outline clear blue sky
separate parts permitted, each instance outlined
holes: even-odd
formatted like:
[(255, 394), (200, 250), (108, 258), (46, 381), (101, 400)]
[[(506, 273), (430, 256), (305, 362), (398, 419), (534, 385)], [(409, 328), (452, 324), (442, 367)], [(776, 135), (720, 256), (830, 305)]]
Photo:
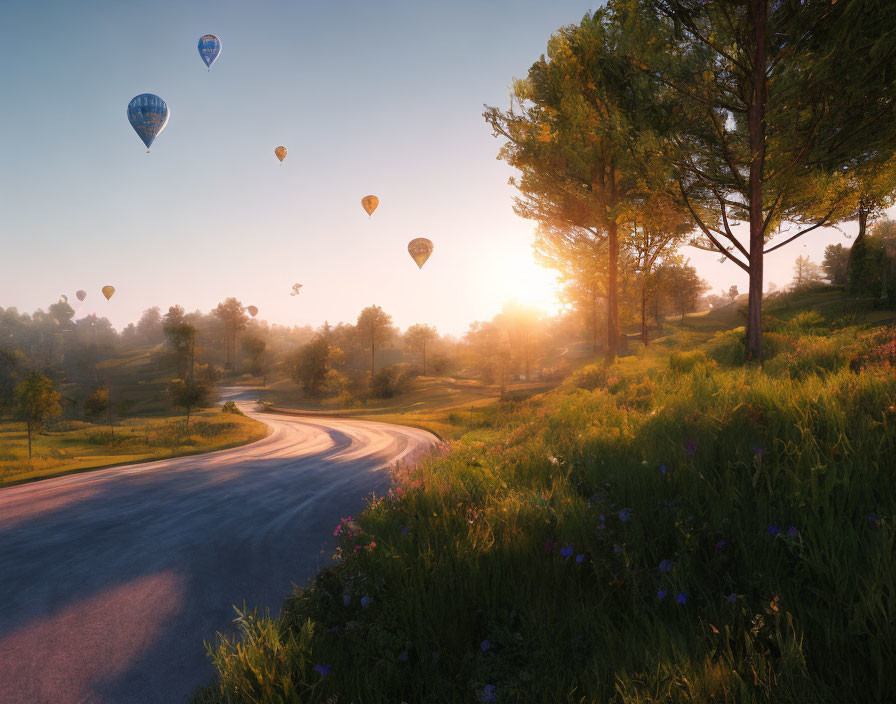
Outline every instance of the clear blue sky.
[[(524, 75), (557, 27), (578, 21), (595, 4), (582, 0), (320, 1), (160, 0), (156, 2), (0, 0), (0, 245), (0, 306), (31, 312), (83, 287), (90, 295), (78, 315), (97, 311), (120, 328), (153, 304), (206, 311), (231, 294), (260, 308), (259, 318), (286, 325), (354, 320), (362, 307), (376, 302), (402, 327), (418, 322), (433, 322), (442, 332), (462, 333), (472, 320), (490, 318), (510, 296), (546, 303), (552, 277), (531, 262), (532, 224), (516, 217), (511, 210), (510, 168), (495, 159), (499, 145), (480, 116), (483, 102), (507, 107), (512, 77)], [(125, 119), (128, 100), (143, 92), (157, 93), (168, 103), (172, 116), (149, 155)], [(809, 251), (817, 261), (825, 243), (843, 238), (833, 230), (806, 247), (790, 246), (768, 264), (768, 279), (785, 285), (793, 258)], [(695, 253), (694, 260), (716, 289), (747, 281), (731, 264), (719, 265), (711, 255)], [(195, 47), (199, 36), (216, 33), (224, 45), (219, 59), (207, 73)], [(432, 259), (419, 271), (406, 252), (407, 241), (422, 235), (436, 243)], [(358, 201), (369, 192), (381, 197), (380, 209), (369, 221)], [(108, 304), (98, 290), (108, 282), (118, 290)], [(281, 167), (272, 151), (282, 143), (290, 152)], [(288, 296), (294, 281), (305, 284), (301, 296)]]

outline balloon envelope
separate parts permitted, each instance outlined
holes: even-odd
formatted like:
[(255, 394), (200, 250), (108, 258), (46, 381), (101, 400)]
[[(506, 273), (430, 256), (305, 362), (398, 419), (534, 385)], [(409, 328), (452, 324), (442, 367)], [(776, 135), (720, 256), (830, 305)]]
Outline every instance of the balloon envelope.
[(372, 195), (368, 195), (363, 197), (361, 201), (362, 206), (369, 216), (371, 216), (378, 206), (379, 200), (377, 196)]
[(86, 291), (82, 290), (78, 290), (76, 293), (76, 297), (77, 297), (79, 301), (84, 301), (87, 295)]
[(148, 150), (154, 140), (166, 125), (170, 114), (167, 104), (159, 97), (153, 94), (146, 93), (134, 97), (130, 102), (127, 109), (128, 120), (135, 131), (144, 143)]
[(214, 63), (221, 51), (221, 43), (218, 37), (212, 34), (207, 34), (200, 38), (198, 44), (198, 51), (203, 61), (208, 68)]
[(287, 149), (283, 146), (279, 146), (275, 148), (275, 154), (281, 163), (283, 162), (287, 155)]
[(68, 299), (67, 295), (63, 294), (61, 296), (60, 294), (59, 301), (61, 303), (68, 303)]
[(104, 296), (105, 296), (107, 300), (111, 299), (111, 298), (115, 291), (114, 287), (110, 285), (102, 287), (102, 292)]
[(408, 243), (408, 252), (417, 264), (418, 268), (422, 268), (423, 264), (428, 260), (433, 250), (433, 244), (429, 239), (423, 238), (416, 238)]
[(253, 318), (257, 315), (258, 311), (258, 310), (257, 306), (251, 305), (247, 307), (248, 311)]
[(293, 285), (291, 294), (290, 295), (294, 296), (300, 294), (300, 289), (304, 286), (301, 284), (297, 283)]

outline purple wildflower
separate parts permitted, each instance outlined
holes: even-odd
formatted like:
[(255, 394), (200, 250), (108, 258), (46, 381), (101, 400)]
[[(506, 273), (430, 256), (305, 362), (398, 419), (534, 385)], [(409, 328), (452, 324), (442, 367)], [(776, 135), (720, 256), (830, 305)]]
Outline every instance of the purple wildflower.
[(620, 511), (618, 515), (620, 520), (624, 522), (628, 521), (631, 517), (633, 513), (631, 509), (627, 508)]
[(665, 477), (667, 473), (666, 465), (662, 464), (659, 469), (660, 469), (661, 475)]
[(672, 564), (670, 560), (664, 558), (659, 564), (659, 570), (660, 574), (664, 574), (669, 572), (672, 568)]
[(876, 527), (880, 527), (882, 523), (882, 520), (872, 514), (871, 513), (868, 517), (869, 522)]
[(365, 596), (361, 598), (360, 602), (362, 607), (365, 608), (369, 606), (372, 602), (372, 598), (368, 596)]
[(582, 563), (584, 559), (585, 555), (583, 554), (578, 554), (575, 559), (577, 563)]
[(769, 535), (775, 536), (779, 534), (780, 532), (779, 528), (775, 525), (773, 524), (771, 525), (770, 525), (767, 531)]
[(667, 593), (666, 591), (661, 589), (657, 593), (657, 598), (658, 600), (662, 600), (666, 597)]
[(488, 651), (492, 646), (491, 642), (487, 639), (484, 640), (480, 642), (480, 649), (483, 653)]
[(677, 595), (676, 600), (678, 604), (683, 605), (687, 603), (687, 594), (683, 592), (681, 592)]
[(725, 597), (726, 601), (730, 603), (734, 604), (739, 596), (739, 595), (733, 592), (726, 596)]
[(685, 449), (689, 455), (694, 456), (696, 452), (696, 444), (694, 440), (689, 440), (686, 442)]
[(406, 651), (399, 654), (398, 659), (402, 662), (407, 662), (408, 658), (408, 654)]
[(795, 526), (791, 526), (787, 531), (787, 535), (790, 537), (796, 537), (799, 535), (799, 531)]
[(402, 527), (401, 529), (401, 533), (402, 535), (406, 535), (409, 533), (409, 529), (406, 527)]
[(763, 447), (759, 446), (753, 446), (752, 449), (754, 453), (756, 456), (761, 458), (765, 453), (765, 449)]
[(316, 665), (313, 669), (319, 673), (323, 677), (327, 676), (333, 667), (329, 665)]
[(572, 546), (567, 547), (560, 550), (560, 554), (565, 558), (569, 558), (572, 555), (574, 550)]
[(615, 554), (621, 553), (622, 551), (622, 547), (618, 545), (615, 545), (613, 549)]
[(348, 594), (343, 594), (342, 597), (343, 603), (346, 607), (350, 605), (351, 600), (351, 596)]
[(545, 552), (551, 552), (556, 544), (552, 540), (548, 539), (546, 542), (545, 547)]
[(715, 550), (718, 551), (722, 549), (726, 544), (726, 540), (721, 540), (715, 544)]
[(488, 684), (484, 686), (481, 693), (480, 701), (484, 703), (490, 703), (496, 701), (497, 692), (497, 688), (493, 685)]

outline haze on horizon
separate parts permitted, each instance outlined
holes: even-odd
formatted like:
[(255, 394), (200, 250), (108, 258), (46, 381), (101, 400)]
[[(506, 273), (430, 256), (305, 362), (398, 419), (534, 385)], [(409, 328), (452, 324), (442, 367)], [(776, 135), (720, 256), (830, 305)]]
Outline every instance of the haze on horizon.
[[(511, 298), (555, 311), (554, 274), (535, 265), (530, 251), (534, 224), (513, 214), (509, 166), (495, 159), (499, 146), (481, 116), (483, 103), (507, 107), (512, 76), (523, 76), (546, 47), (546, 38), (560, 26), (576, 22), (597, 4), (579, 0), (430, 4), (411, 2), (319, 4), (161, 1), (146, 12), (130, 4), (101, 0), (78, 4), (16, 1), (4, 3), (0, 47), (4, 67), (0, 85), (7, 106), (0, 138), (0, 305), (30, 313), (82, 288), (90, 293), (77, 318), (96, 311), (121, 329), (148, 307), (177, 305), (206, 312), (229, 295), (260, 308), (259, 319), (288, 326), (353, 320), (367, 304), (381, 305), (402, 329), (418, 321), (433, 324), (443, 333), (462, 334), (471, 321), (489, 319)], [(158, 93), (172, 110), (169, 122), (148, 156), (124, 116), (128, 100), (142, 92)], [(841, 231), (829, 229), (767, 257), (765, 281), (787, 285), (795, 256), (807, 254), (820, 263), (825, 245), (846, 239)], [(683, 249), (715, 292), (735, 284), (746, 290), (745, 274), (711, 253)], [(223, 44), (221, 56), (208, 73), (196, 52), (196, 40), (205, 33), (217, 33)], [(435, 242), (435, 252), (421, 272), (409, 258), (406, 242), (421, 235)], [(368, 192), (380, 196), (380, 208), (369, 220), (358, 202)], [(116, 296), (107, 303), (99, 292), (105, 283), (116, 286)], [(290, 151), (282, 167), (272, 152), (281, 143)], [(298, 297), (288, 295), (294, 282), (305, 285)]]

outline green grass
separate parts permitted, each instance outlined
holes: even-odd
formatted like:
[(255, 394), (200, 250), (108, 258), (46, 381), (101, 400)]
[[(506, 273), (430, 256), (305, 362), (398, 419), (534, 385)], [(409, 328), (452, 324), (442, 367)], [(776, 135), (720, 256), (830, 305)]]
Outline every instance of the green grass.
[(27, 436), (24, 423), (0, 422), (0, 486), (8, 485), (121, 464), (149, 461), (234, 447), (263, 438), (268, 430), (263, 424), (241, 415), (221, 413), (219, 408), (192, 415), (188, 434), (183, 416), (156, 418), (130, 418), (116, 422), (113, 435), (107, 425), (65, 420), (49, 425), (46, 432), (33, 435), (33, 459), (28, 459)]
[[(772, 322), (765, 369), (739, 366), (732, 352), (742, 332), (680, 332), (681, 344), (655, 344), (609, 368), (585, 367), (554, 392), (483, 409), (471, 422), (457, 417), (465, 432), (448, 454), (395, 477), (401, 489), (373, 502), (358, 519), (341, 526), (337, 562), (287, 599), (279, 620), (245, 611), (241, 617), (242, 640), (217, 642), (210, 651), (220, 679), (196, 695), (196, 702), (477, 702), (574, 702), (653, 703), (887, 701), (896, 687), (896, 470), (896, 342), (896, 329), (867, 329), (831, 322), (841, 315), (795, 314)], [(333, 667), (325, 677), (313, 669), (318, 664)]]
[[(393, 423), (426, 429), (445, 439), (454, 439), (462, 435), (471, 415), (474, 423), (483, 413), (483, 408), (500, 402), (500, 387), (475, 381), (442, 377), (417, 377), (411, 391), (386, 399), (373, 399), (350, 408), (340, 407), (338, 397), (319, 400), (305, 398), (290, 380), (282, 380), (259, 392), (273, 411), (307, 411), (375, 421)], [(544, 382), (531, 382), (508, 385), (505, 390), (505, 398), (512, 399), (531, 396), (551, 388), (556, 384)]]

